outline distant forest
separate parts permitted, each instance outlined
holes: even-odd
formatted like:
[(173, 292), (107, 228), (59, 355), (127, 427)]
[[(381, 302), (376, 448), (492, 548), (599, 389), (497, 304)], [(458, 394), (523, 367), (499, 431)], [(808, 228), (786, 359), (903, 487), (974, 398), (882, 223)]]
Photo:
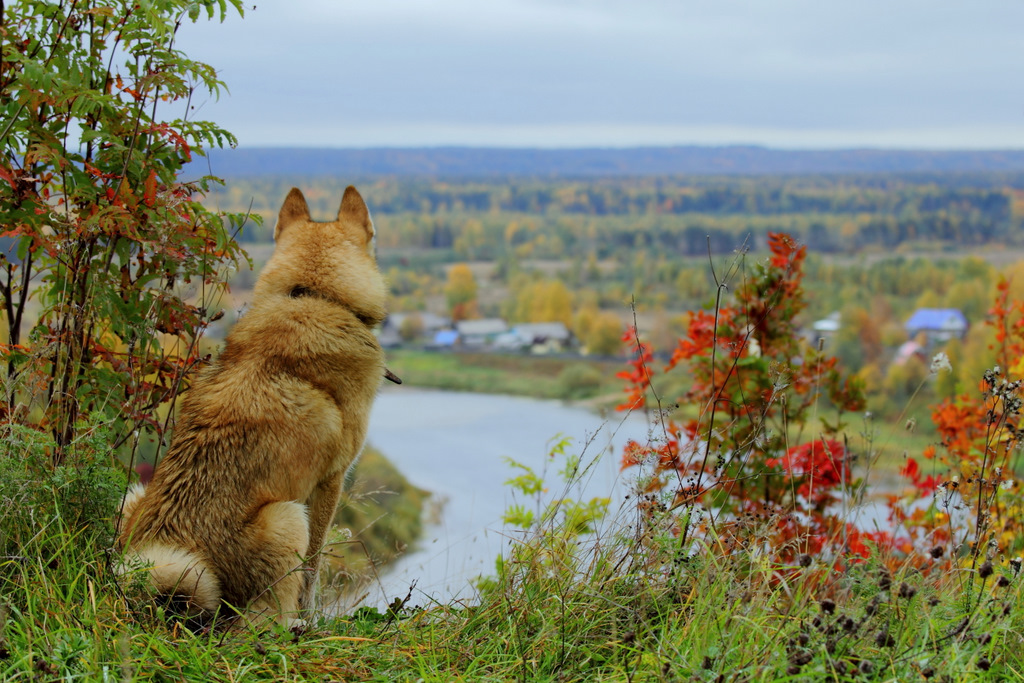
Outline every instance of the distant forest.
[(430, 176), (438, 178), (475, 178), (503, 176), (524, 176), (540, 178), (583, 178), (620, 176), (831, 174), (872, 173), (953, 174), (999, 173), (1024, 175), (1024, 151), (918, 151), (869, 149), (796, 151), (749, 146), (712, 147), (684, 146), (613, 149), (519, 149), (451, 147), (427, 148), (316, 149), (296, 148), (249, 148), (211, 151), (209, 158), (196, 160), (197, 168), (227, 178), (278, 175), (314, 177), (327, 176), (361, 179), (377, 176)]
[(301, 185), (316, 216), (327, 217), (334, 211), (344, 183), (356, 182), (380, 222), (379, 243), (383, 248), (445, 251), (450, 258), (495, 260), (514, 249), (521, 258), (607, 257), (621, 249), (682, 256), (707, 255), (709, 244), (715, 253), (727, 253), (743, 245), (757, 247), (769, 231), (787, 231), (819, 253), (841, 253), (901, 249), (955, 250), (960, 247), (996, 244), (1023, 246), (1024, 192), (1003, 173), (965, 175), (868, 174), (784, 176), (695, 176), (556, 179), (522, 177), (456, 180), (409, 177), (377, 178), (360, 181), (338, 176), (307, 177), (271, 176), (236, 178), (209, 196), (209, 201), (223, 210), (250, 210), (264, 217), (263, 226), (248, 225), (240, 237), (247, 242), (268, 242), (279, 205), (290, 186)]
[[(1015, 282), (1014, 296), (1024, 296), (1024, 264), (1013, 263), (1024, 247), (1024, 171), (994, 164), (1021, 158), (1010, 153), (992, 153), (981, 169), (963, 163), (953, 171), (925, 170), (781, 173), (566, 174), (480, 173), (462, 176), (357, 173), (311, 165), (299, 172), (298, 157), (277, 165), (277, 173), (250, 173), (231, 177), (204, 200), (214, 209), (254, 212), (264, 221), (247, 223), (240, 236), (245, 243), (268, 243), (283, 198), (293, 185), (302, 188), (315, 219), (326, 220), (336, 215), (344, 185), (357, 184), (375, 217), (379, 261), (391, 288), (390, 310), (476, 317), (500, 316), (511, 322), (565, 322), (588, 349), (619, 350), (622, 328), (635, 320), (656, 350), (672, 349), (684, 332), (690, 312), (712, 307), (720, 290), (715, 279), (732, 271), (732, 288), (764, 254), (769, 231), (785, 231), (809, 247), (805, 284), (808, 302), (799, 322), (804, 326), (838, 313), (843, 325), (829, 346), (846, 367), (859, 371), (879, 413), (898, 414), (911, 395), (925, 401), (927, 364), (896, 362), (897, 350), (908, 339), (904, 323), (916, 308), (957, 308), (972, 322), (969, 336), (946, 347), (957, 373), (936, 395), (968, 391), (991, 363), (992, 330), (983, 324), (994, 301), (996, 282), (1005, 275)], [(899, 160), (902, 153), (850, 153), (850, 157)], [(957, 153), (921, 153), (920, 159), (948, 163)], [(252, 272), (241, 271), (234, 285), (241, 291), (252, 284)], [(263, 259), (270, 249), (253, 248), (250, 252)], [(677, 153), (681, 150), (647, 150), (651, 155)], [(987, 158), (963, 153), (960, 161)], [(503, 166), (499, 153), (490, 167)], [(252, 170), (275, 166), (259, 162)], [(468, 296), (467, 306), (455, 294)]]

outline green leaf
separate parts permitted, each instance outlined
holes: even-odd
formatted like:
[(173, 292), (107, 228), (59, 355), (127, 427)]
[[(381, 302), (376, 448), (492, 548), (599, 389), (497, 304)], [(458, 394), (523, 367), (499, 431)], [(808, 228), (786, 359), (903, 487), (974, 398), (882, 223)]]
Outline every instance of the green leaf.
[(525, 530), (532, 527), (534, 520), (534, 513), (523, 506), (517, 504), (509, 507), (503, 515), (503, 522), (508, 525), (518, 527)]

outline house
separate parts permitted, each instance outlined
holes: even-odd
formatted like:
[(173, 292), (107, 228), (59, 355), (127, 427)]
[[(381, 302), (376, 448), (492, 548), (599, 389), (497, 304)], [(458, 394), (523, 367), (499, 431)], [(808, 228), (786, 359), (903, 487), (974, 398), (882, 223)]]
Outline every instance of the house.
[(441, 349), (451, 349), (456, 345), (459, 339), (458, 332), (452, 329), (438, 330), (434, 335), (430, 344), (428, 344), (428, 348)]
[(818, 337), (827, 337), (838, 332), (841, 328), (841, 316), (840, 312), (834, 312), (825, 318), (814, 322), (811, 327)]
[(561, 322), (546, 322), (542, 323), (524, 323), (515, 325), (510, 332), (521, 339), (524, 347), (528, 347), (533, 353), (556, 353), (568, 350), (574, 345), (575, 339), (571, 331)]
[(376, 333), (378, 341), (382, 348), (396, 348), (402, 345), (402, 339), (397, 328), (384, 324)]
[(908, 340), (899, 347), (893, 359), (893, 364), (897, 366), (905, 365), (910, 359), (915, 357), (926, 363), (928, 362), (926, 351), (922, 345), (913, 340)]
[[(390, 314), (381, 327), (379, 338), (381, 345), (387, 348), (401, 345), (405, 343), (417, 341), (408, 338), (414, 331), (416, 337), (423, 339), (433, 339), (437, 332), (451, 327), (451, 321), (441, 316), (427, 312), (402, 312)], [(407, 327), (403, 338), (403, 326)]]
[(955, 338), (961, 339), (965, 336), (969, 326), (967, 319), (962, 312), (956, 309), (939, 309), (923, 308), (915, 311), (907, 321), (904, 326), (910, 339), (914, 339), (920, 334), (924, 333), (929, 344), (945, 342)]
[[(833, 312), (825, 318), (816, 321), (811, 324), (809, 328), (803, 328), (800, 333), (804, 340), (812, 346), (817, 346), (835, 337), (841, 328), (841, 314), (838, 312)], [(748, 341), (754, 341), (754, 337), (750, 336)]]
[(504, 320), (496, 318), (465, 320), (456, 322), (455, 327), (461, 346), (469, 348), (479, 348), (490, 346), (498, 336), (508, 332), (508, 325)]

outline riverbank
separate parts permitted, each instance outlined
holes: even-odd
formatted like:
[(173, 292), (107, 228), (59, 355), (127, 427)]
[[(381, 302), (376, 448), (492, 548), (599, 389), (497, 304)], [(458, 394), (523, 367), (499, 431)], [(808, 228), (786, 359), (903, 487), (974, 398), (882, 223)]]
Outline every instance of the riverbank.
[(355, 467), (351, 471), (334, 519), (336, 536), (324, 551), (327, 585), (345, 592), (355, 590), (400, 557), (421, 538), (428, 515), (427, 511), (432, 493), (414, 485), (393, 461), (371, 445), (367, 445)]
[(622, 381), (614, 376), (625, 366), (622, 359), (595, 359), (567, 356), (534, 356), (526, 354), (509, 354), (474, 352), (445, 352), (402, 349), (388, 350), (389, 368), (411, 387), (523, 396), (542, 399), (591, 400), (605, 397), (605, 402), (612, 405), (621, 399)]
[[(565, 400), (600, 415), (613, 410), (624, 398), (624, 382), (615, 375), (627, 367), (624, 359), (594, 359), (570, 356), (533, 356), (525, 354), (513, 354), (395, 349), (388, 351), (389, 368), (401, 377), (406, 387)], [(896, 476), (908, 457), (915, 457), (937, 441), (928, 406), (912, 404), (904, 414), (888, 421), (878, 418), (867, 420), (864, 416), (850, 415), (846, 417), (852, 445), (873, 461), (871, 466), (895, 482)], [(680, 396), (686, 391), (686, 373), (681, 373), (658, 387), (662, 396)], [(677, 410), (676, 418), (682, 420), (696, 418), (696, 411), (691, 405)]]

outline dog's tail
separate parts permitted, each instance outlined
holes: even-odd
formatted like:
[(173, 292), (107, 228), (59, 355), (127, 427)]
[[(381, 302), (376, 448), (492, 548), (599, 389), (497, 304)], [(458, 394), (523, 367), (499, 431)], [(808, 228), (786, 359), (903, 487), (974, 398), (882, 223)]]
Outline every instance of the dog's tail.
[[(212, 614), (219, 607), (221, 592), (219, 581), (215, 575), (198, 555), (185, 549), (158, 542), (150, 542), (127, 550), (118, 570), (122, 577), (131, 581), (137, 577), (141, 578), (147, 592), (162, 598), (175, 613), (191, 618)], [(117, 525), (118, 537), (122, 536), (126, 524), (131, 518), (136, 507), (145, 494), (145, 485), (136, 482), (127, 492), (123, 499)]]
[(134, 483), (128, 490), (124, 496), (121, 503), (119, 514), (117, 518), (116, 529), (117, 536), (120, 537), (124, 529), (126, 521), (130, 519), (138, 503), (145, 493), (145, 485), (141, 483)]
[(122, 575), (129, 579), (141, 573), (147, 591), (161, 598), (174, 613), (188, 618), (209, 616), (219, 607), (221, 596), (220, 584), (216, 576), (198, 555), (181, 548), (154, 542), (129, 550), (120, 568)]

